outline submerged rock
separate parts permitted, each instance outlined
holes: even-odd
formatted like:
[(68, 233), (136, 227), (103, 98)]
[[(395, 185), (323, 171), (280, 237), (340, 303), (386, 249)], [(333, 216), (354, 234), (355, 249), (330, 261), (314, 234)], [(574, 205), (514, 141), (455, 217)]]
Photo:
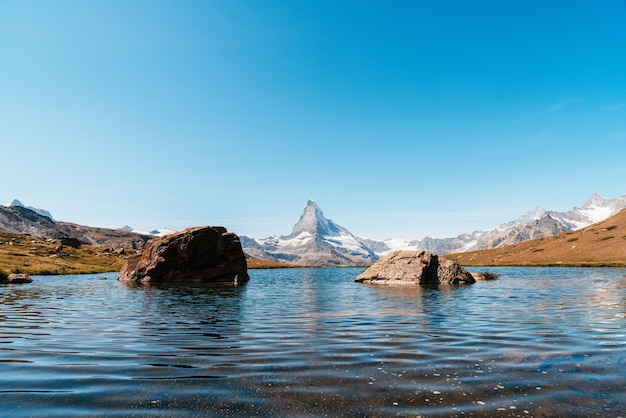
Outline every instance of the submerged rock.
[(357, 277), (355, 281), (359, 282), (391, 284), (425, 284), (430, 285), (453, 284), (470, 284), (483, 279), (480, 274), (467, 271), (456, 262), (452, 260), (446, 259), (428, 251), (396, 251), (387, 255), (375, 263)]
[(134, 283), (191, 282), (229, 282), (235, 284), (240, 284), (249, 280), (246, 261), (239, 238), (235, 233), (229, 233), (224, 227), (193, 227), (186, 230), (149, 241), (141, 254), (131, 257), (121, 270), (118, 280), (123, 282)]
[(2, 276), (0, 276), (0, 283), (30, 283), (32, 282), (32, 278), (27, 274), (20, 274), (12, 273), (14, 274), (9, 274), (6, 278)]

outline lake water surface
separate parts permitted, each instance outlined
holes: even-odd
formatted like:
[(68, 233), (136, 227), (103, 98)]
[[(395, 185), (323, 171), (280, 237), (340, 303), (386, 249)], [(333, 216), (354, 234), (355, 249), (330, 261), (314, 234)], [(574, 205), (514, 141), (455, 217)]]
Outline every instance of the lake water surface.
[(552, 268), (491, 268), (501, 279), (457, 288), (386, 287), (353, 283), (361, 268), (319, 269), (250, 270), (251, 282), (241, 287), (164, 286), (133, 289), (116, 281), (117, 274), (35, 277), (32, 284), (0, 286), (0, 409), (2, 416), (218, 416), (529, 416), (542, 417), (587, 416), (626, 417), (626, 269)]

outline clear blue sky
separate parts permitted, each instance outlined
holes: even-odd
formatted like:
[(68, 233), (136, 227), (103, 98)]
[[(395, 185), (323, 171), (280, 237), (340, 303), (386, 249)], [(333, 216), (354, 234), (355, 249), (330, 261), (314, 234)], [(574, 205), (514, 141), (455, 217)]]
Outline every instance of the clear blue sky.
[(288, 234), (310, 197), (316, 201), (327, 216), (358, 235), (376, 238), (446, 237), (491, 227), (514, 218), (537, 205), (555, 211), (581, 205), (594, 191), (611, 198), (626, 194), (626, 1), (309, 1), (277, 0), (127, 1), (47, 1), (0, 0), (0, 203), (17, 198), (27, 204), (49, 210), (57, 219), (95, 226), (180, 229), (195, 225), (223, 225), (237, 233), (254, 237)]

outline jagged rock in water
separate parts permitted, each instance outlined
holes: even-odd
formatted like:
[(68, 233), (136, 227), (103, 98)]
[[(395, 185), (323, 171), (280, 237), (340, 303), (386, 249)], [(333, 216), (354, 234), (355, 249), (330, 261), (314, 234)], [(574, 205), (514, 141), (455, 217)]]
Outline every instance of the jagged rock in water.
[(482, 279), (480, 274), (470, 272), (466, 270), (453, 260), (446, 259), (428, 251), (395, 251), (380, 259), (357, 277), (355, 281), (359, 282), (391, 284), (423, 284), (430, 285), (453, 284), (470, 284)]
[(230, 282), (234, 284), (240, 284), (249, 280), (246, 261), (239, 238), (235, 233), (229, 233), (224, 227), (196, 227), (149, 241), (141, 254), (131, 257), (121, 271), (118, 280), (130, 283), (191, 282)]

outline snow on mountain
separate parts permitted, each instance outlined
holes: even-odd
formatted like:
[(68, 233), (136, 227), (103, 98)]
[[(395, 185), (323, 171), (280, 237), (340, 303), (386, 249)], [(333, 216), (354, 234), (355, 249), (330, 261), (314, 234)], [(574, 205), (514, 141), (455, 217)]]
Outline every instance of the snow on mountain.
[(555, 235), (564, 232), (570, 232), (590, 225), (608, 218), (626, 207), (626, 196), (619, 198), (605, 198), (595, 192), (583, 205), (582, 208), (575, 208), (566, 212), (547, 211), (538, 207), (526, 213), (516, 220), (499, 225), (491, 230), (483, 231), (479, 239), (475, 244), (458, 250), (458, 252), (473, 250), (495, 248), (513, 244), (531, 239)]
[(394, 238), (389, 238), (382, 241), (366, 238), (357, 238), (361, 243), (370, 249), (379, 257), (381, 257), (393, 251), (400, 250), (419, 250), (420, 241)]
[(616, 214), (626, 207), (626, 194), (620, 198), (605, 198), (597, 193), (594, 193), (583, 205), (580, 209), (576, 207), (567, 212), (561, 213), (550, 213), (563, 223), (572, 227), (573, 231), (601, 221)]
[(399, 250), (417, 249), (418, 241), (414, 240), (398, 239), (394, 238), (390, 238), (384, 240), (385, 245), (389, 248), (388, 252)]
[(240, 237), (245, 252), (252, 257), (273, 261), (284, 262), (308, 266), (341, 266), (370, 264), (378, 258), (375, 253), (345, 228), (324, 217), (323, 213), (313, 200), (309, 200), (305, 209), (299, 220), (294, 226), (290, 235), (278, 237), (274, 236), (262, 239), (249, 238), (244, 236)]
[(177, 231), (167, 228), (159, 228), (149, 232), (150, 235), (160, 236), (158, 237), (169, 235), (173, 233), (177, 232)]
[(24, 207), (33, 211), (39, 214), (40, 215), (50, 218), (50, 220), (55, 221), (50, 212), (46, 210), (24, 205), (23, 203), (16, 199), (15, 199), (9, 204), (4, 206)]
[(505, 231), (510, 229), (521, 225), (525, 225), (530, 223), (541, 218), (546, 212), (542, 207), (537, 207), (525, 213), (518, 218), (512, 221), (498, 225), (493, 229), (501, 231)]
[(153, 230), (148, 232), (135, 230), (131, 227), (127, 225), (117, 229), (118, 230), (127, 232), (131, 232), (143, 235), (150, 235), (158, 237), (164, 236), (176, 232), (176, 231), (166, 228), (162, 228)]
[(581, 208), (575, 208), (566, 212), (545, 211), (543, 208), (537, 207), (525, 213), (515, 220), (498, 225), (488, 230), (476, 231), (470, 234), (462, 234), (456, 237), (439, 239), (427, 237), (421, 240), (413, 241), (394, 239), (379, 241), (368, 239), (361, 239), (368, 247), (373, 249), (379, 257), (395, 249), (427, 250), (442, 254), (500, 247), (524, 241), (530, 239), (554, 235), (559, 233), (573, 231), (601, 221), (616, 214), (626, 207), (626, 194), (620, 198), (607, 198), (595, 193), (585, 202)]

